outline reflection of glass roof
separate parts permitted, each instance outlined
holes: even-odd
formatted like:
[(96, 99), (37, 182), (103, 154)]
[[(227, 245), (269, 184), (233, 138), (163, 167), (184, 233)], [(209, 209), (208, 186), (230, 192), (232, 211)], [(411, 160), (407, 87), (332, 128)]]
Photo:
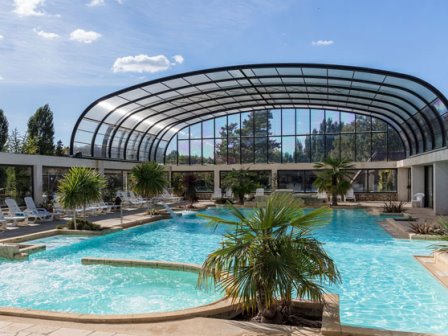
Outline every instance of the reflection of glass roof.
[(80, 152), (85, 156), (108, 159), (141, 160), (154, 160), (163, 154), (169, 141), (180, 129), (199, 121), (237, 112), (262, 109), (300, 107), (321, 108), (345, 111), (374, 116), (385, 121), (399, 131), (409, 156), (446, 146), (446, 130), (448, 119), (448, 101), (438, 90), (424, 81), (408, 75), (366, 68), (331, 65), (305, 64), (262, 64), (226, 67), (198, 71), (162, 78), (127, 88), (105, 96), (92, 103), (82, 114), (75, 126), (71, 141), (72, 154)]

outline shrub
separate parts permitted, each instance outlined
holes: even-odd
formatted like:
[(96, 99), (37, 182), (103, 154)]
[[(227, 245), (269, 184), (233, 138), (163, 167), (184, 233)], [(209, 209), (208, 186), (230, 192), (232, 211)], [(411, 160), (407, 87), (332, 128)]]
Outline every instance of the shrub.
[(402, 213), (404, 209), (403, 208), (403, 202), (398, 202), (388, 201), (390, 202), (385, 202), (383, 208), (383, 212), (388, 213)]
[(445, 231), (441, 226), (436, 224), (422, 223), (412, 223), (410, 226), (412, 232), (417, 234), (432, 235), (442, 235), (446, 232)]
[[(79, 230), (97, 231), (101, 231), (102, 229), (100, 225), (92, 223), (92, 222), (85, 220), (77, 220), (76, 223), (76, 229)], [(71, 220), (67, 223), (67, 228), (71, 230), (74, 230), (75, 228), (74, 222), (75, 221)]]

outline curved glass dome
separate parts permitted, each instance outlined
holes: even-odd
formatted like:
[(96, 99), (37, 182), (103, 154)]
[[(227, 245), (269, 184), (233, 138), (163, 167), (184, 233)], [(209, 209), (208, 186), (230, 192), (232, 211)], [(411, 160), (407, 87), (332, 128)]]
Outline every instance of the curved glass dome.
[(407, 75), (374, 69), (346, 66), (315, 64), (294, 64), (268, 64), (246, 65), (209, 69), (181, 74), (150, 81), (115, 92), (95, 101), (82, 113), (75, 126), (71, 140), (71, 154), (81, 152), (83, 156), (105, 159), (113, 159), (138, 161), (155, 160), (163, 163), (167, 146), (179, 131), (193, 124), (231, 114), (250, 111), (306, 108), (314, 111), (325, 110), (351, 112), (357, 115), (373, 117), (387, 123), (389, 127), (398, 133), (404, 145), (406, 157), (446, 146), (447, 111), (448, 101), (438, 90), (423, 80)]

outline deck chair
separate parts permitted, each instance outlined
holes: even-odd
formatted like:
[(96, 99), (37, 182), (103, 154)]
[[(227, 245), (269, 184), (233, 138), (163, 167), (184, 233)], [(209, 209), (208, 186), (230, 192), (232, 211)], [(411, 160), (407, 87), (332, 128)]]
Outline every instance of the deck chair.
[(5, 230), (9, 230), (16, 229), (20, 226), (26, 226), (28, 225), (28, 221), (27, 217), (19, 216), (4, 216), (3, 212), (0, 209), (0, 226), (2, 226)]
[(256, 190), (255, 197), (258, 197), (266, 195), (264, 193), (264, 188), (257, 188)]
[(233, 199), (233, 192), (231, 188), (227, 188), (224, 196), (222, 197), (226, 199), (231, 199), (229, 200)]
[(322, 192), (318, 192), (317, 195), (317, 199), (328, 200), (328, 196), (326, 192), (324, 191)]
[[(31, 226), (37, 226), (38, 224), (34, 222), (39, 218), (36, 215), (22, 211), (20, 209), (15, 200), (10, 198), (6, 198), (5, 201), (9, 211), (9, 215), (12, 217), (22, 217), (27, 219), (27, 224)], [(31, 224), (30, 222), (31, 219)]]
[(426, 194), (420, 193), (416, 193), (413, 197), (411, 201), (411, 206), (414, 208), (420, 208), (424, 207), (424, 202), (423, 202), (425, 195)]
[(356, 198), (353, 188), (351, 188), (346, 192), (345, 197), (345, 201), (352, 200), (350, 201), (356, 202)]
[(26, 197), (24, 198), (27, 208), (24, 212), (26, 213), (35, 215), (39, 220), (48, 221), (52, 221), (54, 217), (54, 215), (47, 210), (43, 208), (37, 208), (34, 201), (32, 197)]

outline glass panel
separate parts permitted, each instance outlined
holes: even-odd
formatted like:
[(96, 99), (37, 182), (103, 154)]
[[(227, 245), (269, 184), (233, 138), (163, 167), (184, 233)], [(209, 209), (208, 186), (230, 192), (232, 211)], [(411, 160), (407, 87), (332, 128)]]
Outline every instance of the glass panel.
[(340, 136), (341, 140), (341, 159), (345, 159), (353, 161), (355, 161), (355, 135), (353, 134), (344, 134)]
[(314, 162), (318, 162), (323, 160), (325, 155), (325, 139), (323, 135), (314, 135), (312, 136), (311, 137), (311, 161)]
[(369, 170), (368, 173), (369, 192), (396, 192), (397, 186), (396, 170), (392, 169), (384, 169), (380, 170)]
[(203, 122), (202, 130), (203, 134), (203, 138), (213, 138), (214, 136), (214, 119), (212, 119)]
[(212, 139), (204, 139), (203, 141), (202, 139), (203, 147), (203, 164), (214, 164), (214, 140)]
[(170, 142), (167, 149), (166, 153), (165, 162), (167, 164), (177, 164), (177, 136), (175, 136)]
[(253, 137), (242, 137), (241, 140), (241, 163), (253, 163), (254, 161), (254, 141)]
[(4, 202), (6, 198), (13, 198), (20, 206), (24, 204), (24, 197), (33, 196), (33, 188), (32, 190), (33, 182), (32, 178), (33, 172), (32, 167), (24, 166), (18, 166), (0, 165), (0, 201), (1, 206), (5, 206), (5, 202)]
[(189, 137), (189, 127), (187, 127), (183, 129), (178, 133), (178, 138), (181, 139), (188, 139)]
[(368, 171), (366, 170), (357, 170), (353, 171), (352, 183), (352, 187), (355, 193), (356, 192), (366, 192), (368, 189)]
[(178, 143), (178, 147), (179, 155), (178, 160), (179, 164), (189, 164), (189, 141), (187, 140), (179, 140)]
[(285, 135), (295, 135), (295, 110), (293, 109), (283, 109), (282, 112), (282, 134)]
[(215, 119), (215, 137), (219, 138), (222, 137), (227, 137), (226, 128), (227, 121), (227, 117), (225, 116), (223, 117), (222, 117)]
[(216, 164), (226, 164), (227, 162), (227, 139), (215, 139), (215, 158)]
[[(228, 164), (239, 164), (240, 162), (240, 139), (238, 138), (233, 138), (229, 137), (228, 144)], [(229, 127), (232, 125), (229, 121)]]
[(201, 159), (202, 155), (201, 150), (201, 140), (191, 140), (190, 145), (190, 164), (201, 164)]
[(307, 109), (300, 109), (296, 110), (296, 128), (297, 134), (309, 134), (310, 132), (310, 111)]
[(255, 122), (255, 136), (266, 136), (267, 134), (268, 123), (267, 122), (267, 111), (263, 110), (261, 111), (256, 111), (254, 112)]
[(283, 137), (282, 148), (282, 162), (287, 163), (294, 162), (295, 160), (295, 146), (296, 138), (294, 137)]
[(229, 115), (228, 118), (228, 136), (231, 137), (237, 137), (239, 136), (240, 128), (240, 114), (235, 114), (233, 115)]
[(387, 133), (372, 133), (372, 161), (386, 161), (387, 159), (387, 154), (386, 143)]
[(339, 133), (340, 131), (340, 121), (339, 112), (337, 111), (328, 111), (328, 109), (325, 113), (326, 117), (326, 132), (329, 133)]
[(357, 132), (366, 131), (370, 131), (371, 129), (371, 118), (370, 116), (356, 115), (356, 130)]
[(326, 135), (326, 157), (330, 157), (335, 159), (339, 159), (340, 157), (340, 138), (339, 136), (331, 135)]
[(269, 140), (269, 162), (280, 163), (281, 161), (281, 149), (282, 141), (281, 143), (282, 138), (280, 137), (270, 137)]
[(355, 114), (351, 113), (341, 112), (340, 116), (341, 122), (341, 132), (354, 132), (355, 130)]
[(317, 190), (313, 185), (314, 182), (316, 178), (316, 173), (313, 171), (305, 171), (304, 173), (304, 177), (305, 191), (308, 192), (317, 192)]
[(440, 115), (442, 115), (448, 112), (448, 110), (444, 103), (438, 98), (437, 99), (433, 101), (431, 105), (435, 108)]
[(300, 170), (301, 171), (278, 171), (278, 188), (281, 189), (291, 189), (295, 191), (293, 192), (303, 192), (305, 191), (304, 186), (304, 172)]
[(276, 135), (281, 135), (281, 110), (271, 110), (268, 112), (269, 120), (269, 135), (273, 135), (278, 136)]
[(310, 137), (308, 136), (297, 136), (295, 146), (296, 162), (310, 162)]
[(383, 121), (379, 119), (375, 118), (372, 118), (372, 122), (371, 120), (372, 126), (372, 131), (386, 131), (387, 129), (387, 124)]
[(198, 124), (191, 125), (190, 128), (190, 138), (193, 139), (200, 139), (201, 137), (201, 123), (196, 123)]
[(371, 134), (369, 133), (362, 133), (360, 134), (356, 134), (356, 161), (369, 161), (371, 156)]
[(256, 181), (258, 186), (265, 189), (265, 191), (267, 190), (271, 190), (272, 188), (272, 172), (269, 170), (264, 170), (262, 171), (253, 171), (253, 172), (256, 176)]
[(267, 161), (267, 137), (262, 137), (264, 138), (255, 138), (255, 163), (266, 163)]
[(244, 136), (253, 136), (254, 129), (254, 125), (253, 112), (248, 112), (246, 113), (242, 113), (241, 116), (241, 135)]
[(324, 112), (324, 110), (318, 110), (312, 109), (311, 112), (311, 131), (313, 134), (316, 133), (324, 133), (325, 129)]
[(390, 128), (389, 127), (388, 134), (388, 160), (400, 160), (404, 158), (405, 154), (404, 148), (401, 139), (399, 135), (394, 129)]

